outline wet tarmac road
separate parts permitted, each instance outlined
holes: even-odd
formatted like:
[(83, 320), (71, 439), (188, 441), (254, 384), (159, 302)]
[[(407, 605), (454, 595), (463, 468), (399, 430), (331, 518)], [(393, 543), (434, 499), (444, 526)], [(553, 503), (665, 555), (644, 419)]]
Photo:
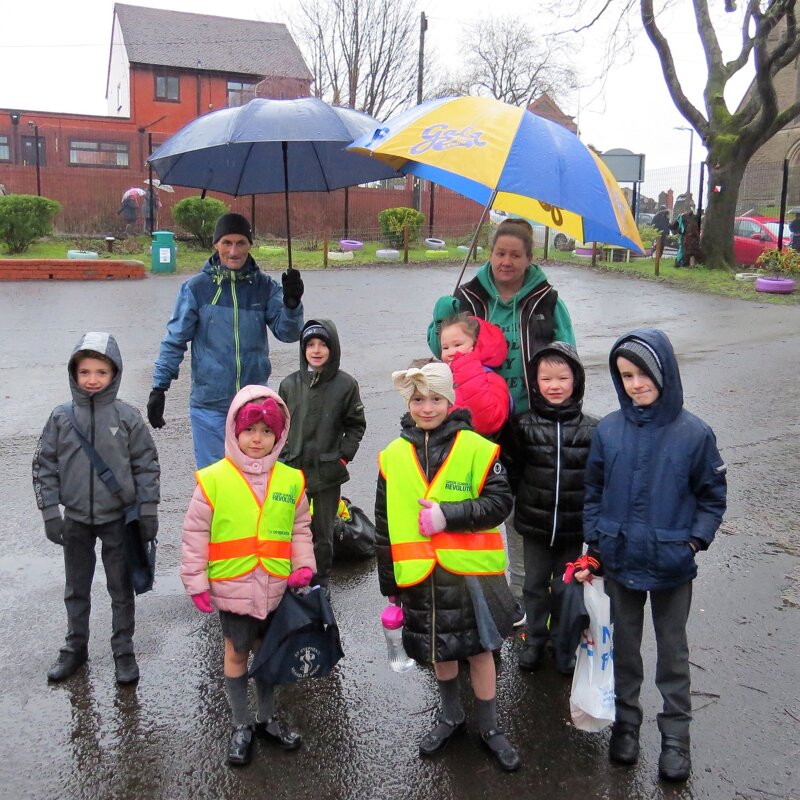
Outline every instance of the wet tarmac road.
[[(579, 268), (551, 266), (546, 271), (571, 310), (582, 357), (587, 365), (587, 410), (603, 415), (615, 405), (606, 365), (608, 349), (616, 336), (642, 323), (667, 330), (678, 352), (688, 407), (712, 423), (729, 466), (730, 511), (712, 549), (701, 556), (690, 626), (695, 717), (692, 729), (694, 773), (684, 788), (657, 782), (659, 699), (653, 685), (652, 637), (648, 632), (641, 761), (632, 770), (608, 766), (606, 734), (580, 734), (567, 723), (569, 682), (549, 667), (533, 675), (518, 673), (515, 642), (505, 643), (498, 687), (500, 721), (520, 750), (525, 765), (516, 775), (501, 774), (478, 748), (474, 726), (439, 759), (423, 762), (417, 757), (417, 741), (430, 724), (438, 696), (431, 672), (420, 669), (403, 676), (389, 672), (378, 618), (382, 607), (372, 562), (337, 568), (332, 592), (347, 655), (331, 678), (279, 690), (278, 706), (305, 735), (305, 747), (293, 754), (257, 746), (251, 766), (234, 772), (223, 763), (229, 723), (221, 676), (221, 641), (216, 618), (199, 615), (184, 594), (177, 575), (181, 522), (192, 487), (192, 448), (187, 416), (188, 374), (167, 393), (167, 428), (155, 433), (164, 472), (157, 588), (138, 602), (136, 647), (143, 678), (136, 689), (116, 687), (109, 644), (110, 610), (100, 565), (94, 589), (93, 630), (88, 668), (60, 686), (48, 686), (45, 675), (64, 637), (63, 568), (59, 550), (45, 539), (30, 484), (30, 463), (36, 440), (51, 408), (68, 397), (65, 364), (74, 343), (86, 329), (110, 329), (118, 339), (125, 362), (121, 396), (144, 409), (154, 357), (182, 277), (162, 276), (140, 282), (4, 284), (0, 298), (3, 412), (0, 416), (0, 494), (4, 513), (0, 573), (0, 619), (4, 633), (0, 650), (0, 785), (3, 797), (92, 799), (305, 798), (351, 799), (529, 797), (567, 798), (799, 798), (800, 674), (796, 664), (798, 634), (799, 476), (800, 309), (706, 297)], [(336, 319), (343, 342), (342, 366), (360, 380), (369, 427), (344, 493), (372, 514), (377, 450), (396, 435), (403, 403), (390, 387), (389, 372), (427, 354), (424, 332), (434, 298), (452, 289), (457, 268), (380, 268), (306, 273), (306, 315)], [(274, 385), (297, 366), (297, 344), (273, 346)]]

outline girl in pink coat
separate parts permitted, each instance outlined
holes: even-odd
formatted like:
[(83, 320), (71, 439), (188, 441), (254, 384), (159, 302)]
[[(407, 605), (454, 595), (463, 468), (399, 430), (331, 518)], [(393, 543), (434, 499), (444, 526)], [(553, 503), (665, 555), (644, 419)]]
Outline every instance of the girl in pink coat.
[(450, 366), (453, 375), (455, 391), (455, 403), (453, 408), (464, 408), (470, 411), (474, 430), (485, 437), (496, 438), (509, 416), (511, 408), (510, 394), (505, 380), (493, 370), (502, 366), (507, 354), (508, 346), (501, 329), (492, 323), (464, 313), (443, 320), (440, 330), (441, 360)]
[(263, 386), (249, 385), (237, 392), (226, 418), (225, 458), (197, 472), (197, 483), (184, 521), (180, 575), (187, 592), (200, 612), (219, 611), (224, 643), (224, 677), (234, 725), (226, 758), (232, 766), (249, 763), (253, 734), (286, 750), (296, 749), (303, 739), (274, 714), (274, 686), (256, 678), (257, 714), (254, 726), (247, 706), (248, 655), (258, 650), (273, 612), (287, 588), (307, 587), (316, 568), (310, 526), (309, 507), (302, 473), (276, 461), (288, 437), (289, 412), (278, 394)]

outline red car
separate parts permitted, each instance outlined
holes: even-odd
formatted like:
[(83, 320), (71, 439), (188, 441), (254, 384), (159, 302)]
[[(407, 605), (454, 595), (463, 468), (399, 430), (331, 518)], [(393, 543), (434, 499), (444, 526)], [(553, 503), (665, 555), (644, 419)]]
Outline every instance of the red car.
[[(778, 234), (779, 220), (772, 218), (764, 218), (745, 216), (736, 218), (734, 224), (734, 254), (736, 262), (743, 265), (753, 265), (760, 254), (767, 249), (776, 249), (778, 245)], [(788, 224), (784, 224), (783, 247), (788, 248), (791, 241), (791, 235), (788, 229)]]

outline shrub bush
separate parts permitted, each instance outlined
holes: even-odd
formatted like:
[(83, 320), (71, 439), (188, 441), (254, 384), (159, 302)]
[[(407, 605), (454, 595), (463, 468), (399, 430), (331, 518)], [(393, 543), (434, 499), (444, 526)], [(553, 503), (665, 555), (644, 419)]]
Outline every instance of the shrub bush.
[(378, 216), (383, 242), (394, 247), (403, 247), (403, 227), (407, 224), (409, 231), (409, 241), (413, 241), (419, 238), (420, 230), (425, 218), (423, 214), (411, 208), (400, 207), (382, 210)]
[(222, 201), (212, 198), (189, 197), (177, 202), (172, 210), (173, 217), (176, 223), (197, 239), (202, 248), (209, 249), (212, 245), (214, 227), (218, 218), (229, 211), (229, 207)]
[(777, 275), (781, 273), (795, 275), (800, 274), (800, 253), (792, 248), (785, 248), (779, 251), (773, 247), (762, 252), (757, 258), (755, 263), (758, 268)]
[(13, 194), (0, 197), (0, 239), (6, 246), (9, 254), (23, 253), (31, 243), (52, 231), (53, 220), (62, 208), (57, 201), (38, 196)]

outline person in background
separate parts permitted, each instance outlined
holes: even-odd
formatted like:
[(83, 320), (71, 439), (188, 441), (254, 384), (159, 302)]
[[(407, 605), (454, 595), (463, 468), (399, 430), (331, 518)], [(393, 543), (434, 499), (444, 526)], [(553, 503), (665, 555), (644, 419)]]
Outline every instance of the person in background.
[(379, 586), (381, 593), (399, 603), (403, 612), (403, 644), (408, 655), (421, 664), (433, 665), (442, 706), (435, 725), (419, 742), (419, 756), (430, 757), (441, 751), (465, 726), (466, 715), (460, 699), (459, 660), (467, 660), (476, 703), (480, 740), (503, 770), (514, 771), (520, 767), (519, 755), (497, 724), (496, 669), (492, 652), (512, 630), (513, 601), (504, 576), (506, 557), (498, 525), (508, 516), (513, 502), (504, 469), (498, 459), (499, 447), (471, 430), (469, 411), (459, 409), (451, 411), (455, 398), (451, 370), (443, 363), (431, 363), (422, 367), (394, 372), (391, 379), (410, 409), (401, 420), (401, 435), (380, 452), (375, 511)]
[(249, 220), (237, 213), (226, 213), (217, 220), (213, 237), (214, 252), (199, 273), (183, 283), (154, 367), (151, 392), (147, 404), (148, 419), (153, 428), (164, 428), (165, 393), (176, 378), (187, 348), (191, 342), (192, 382), (189, 406), (196, 464), (199, 469), (224, 457), (224, 434), (227, 411), (235, 394), (246, 384), (267, 384), (271, 373), (267, 329), (282, 342), (297, 342), (303, 325), (303, 308), (301, 303), (304, 287), (298, 270), (292, 269), (282, 274), (282, 286), (262, 272), (250, 254), (254, 242)]
[(307, 483), (307, 491), (313, 507), (312, 526), (317, 573), (314, 582), (328, 590), (333, 552), (333, 531), (340, 500), (341, 485), (350, 479), (347, 466), (355, 457), (366, 428), (366, 421), (358, 384), (352, 376), (340, 369), (341, 348), (337, 329), (331, 320), (317, 319), (306, 322), (300, 337), (300, 369), (286, 377), (280, 384), (279, 394), (287, 406), (293, 422), (281, 459), (288, 465), (302, 470)]
[(794, 219), (790, 222), (788, 227), (792, 237), (790, 246), (796, 251), (800, 251), (800, 209), (794, 209)]
[(229, 765), (242, 766), (250, 762), (253, 735), (284, 750), (294, 750), (302, 744), (302, 736), (275, 714), (274, 686), (260, 679), (255, 680), (258, 709), (254, 723), (248, 708), (248, 659), (251, 652), (257, 653), (273, 613), (287, 589), (307, 587), (315, 569), (310, 527), (310, 515), (302, 473), (277, 461), (289, 431), (289, 413), (280, 398), (268, 388), (251, 384), (238, 392), (232, 401), (225, 424), (225, 458), (197, 472), (197, 484), (184, 520), (180, 574), (186, 590), (199, 612), (210, 613), (218, 609), (224, 642), (224, 681), (233, 719), (227, 755)]
[[(697, 574), (696, 557), (710, 546), (726, 509), (726, 468), (710, 426), (683, 408), (683, 390), (676, 357), (667, 335), (658, 329), (641, 328), (620, 337), (610, 350), (610, 370), (621, 408), (600, 421), (590, 449), (585, 476), (584, 537), (590, 552), (604, 570), (614, 626), (615, 720), (610, 738), (609, 759), (616, 764), (633, 765), (639, 760), (639, 730), (643, 719), (640, 692), (643, 679), (642, 644), (644, 608), (649, 596), (656, 643), (655, 683), (664, 701), (657, 720), (662, 742), (658, 766), (660, 778), (685, 782), (691, 771), (690, 742), (691, 702), (689, 649), (686, 631), (692, 596), (692, 583)], [(590, 570), (582, 570), (574, 576), (580, 581), (590, 579)]]
[(87, 661), (92, 584), (96, 562), (95, 544), (99, 538), (107, 588), (112, 601), (111, 642), (117, 683), (134, 684), (139, 678), (139, 668), (134, 655), (135, 597), (127, 562), (125, 508), (138, 503), (140, 536), (150, 542), (158, 533), (157, 507), (160, 500), (160, 470), (156, 447), (139, 411), (117, 397), (122, 375), (122, 358), (115, 338), (106, 332), (87, 332), (78, 342), (67, 365), (72, 398), (71, 409), (82, 435), (89, 440), (123, 489), (121, 495), (112, 493), (97, 474), (63, 405), (53, 410), (43, 430), (33, 460), (33, 485), (38, 508), (42, 513), (47, 539), (63, 548), (66, 584), (64, 595), (68, 624), (66, 641), (47, 675), (50, 682), (61, 682), (73, 674)]
[(659, 231), (659, 235), (656, 240), (655, 244), (656, 250), (655, 256), (658, 258), (662, 257), (667, 238), (670, 232), (670, 217), (669, 212), (666, 206), (660, 205), (652, 220), (652, 226)]

